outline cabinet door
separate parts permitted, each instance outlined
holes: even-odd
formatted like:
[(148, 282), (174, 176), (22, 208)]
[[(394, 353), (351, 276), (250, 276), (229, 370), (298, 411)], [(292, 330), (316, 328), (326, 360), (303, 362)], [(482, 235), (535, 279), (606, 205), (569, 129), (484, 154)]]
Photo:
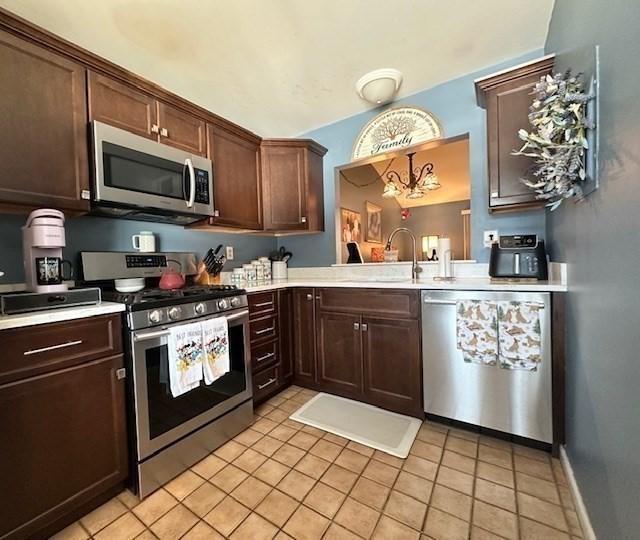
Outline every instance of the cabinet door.
[(290, 289), (280, 289), (278, 292), (278, 313), (279, 335), (279, 343), (281, 374), (281, 384), (289, 384), (293, 378), (294, 372), (293, 328), (294, 309), (293, 304), (293, 291)]
[(316, 357), (314, 289), (310, 288), (293, 289), (293, 309), (294, 313), (293, 330), (294, 352), (294, 379), (303, 385), (310, 386), (316, 386)]
[(85, 67), (5, 32), (0, 32), (0, 64), (2, 71), (0, 78), (0, 125), (4, 136), (0, 145), (0, 203), (24, 205), (30, 207), (43, 206), (75, 211), (87, 211), (90, 203), (82, 198), (84, 190), (88, 199), (89, 179)]
[(13, 533), (16, 538), (26, 538), (126, 479), (128, 473), (124, 394), (124, 380), (117, 380), (116, 372), (123, 364), (122, 354), (89, 362), (66, 369), (6, 384), (0, 386), (0, 456), (0, 474), (3, 492), (12, 496), (3, 498), (0, 537)]
[(305, 160), (305, 149), (300, 147), (276, 146), (264, 146), (262, 151), (263, 173), (262, 177), (264, 198), (263, 202), (264, 224), (264, 230), (304, 230), (308, 229), (307, 210), (307, 198)]
[(418, 320), (385, 319), (363, 316), (362, 323), (363, 354), (364, 366), (364, 393), (367, 402), (393, 411), (418, 417), (423, 417), (422, 408), (421, 384), (422, 378), (422, 361), (420, 352), (420, 326)]
[(126, 85), (116, 81), (108, 77), (88, 71), (89, 109), (89, 120), (96, 120), (153, 140), (158, 140), (157, 111), (156, 100), (148, 95), (141, 93)]
[(197, 155), (206, 156), (206, 125), (203, 120), (164, 103), (158, 101), (158, 118), (160, 129), (160, 142), (186, 151)]
[(214, 207), (217, 215), (210, 220), (212, 224), (251, 229), (262, 229), (262, 223), (259, 144), (241, 137), (218, 126), (208, 125), (208, 154), (213, 163), (214, 173)]
[(357, 315), (319, 311), (317, 317), (317, 382), (322, 389), (348, 397), (355, 398), (361, 397), (362, 391), (362, 364), (361, 317)]

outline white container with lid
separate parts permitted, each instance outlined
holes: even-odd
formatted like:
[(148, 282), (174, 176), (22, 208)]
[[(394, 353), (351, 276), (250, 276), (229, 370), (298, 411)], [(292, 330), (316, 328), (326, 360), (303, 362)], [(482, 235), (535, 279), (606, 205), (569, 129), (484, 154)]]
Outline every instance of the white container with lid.
[(250, 282), (254, 282), (257, 280), (257, 276), (256, 269), (252, 264), (243, 264), (244, 276), (246, 281)]

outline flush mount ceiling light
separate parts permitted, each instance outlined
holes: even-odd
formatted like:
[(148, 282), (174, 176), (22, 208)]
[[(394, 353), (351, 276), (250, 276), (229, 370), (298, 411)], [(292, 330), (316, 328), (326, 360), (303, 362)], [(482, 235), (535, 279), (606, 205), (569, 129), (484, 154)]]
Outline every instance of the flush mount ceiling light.
[(439, 189), (441, 186), (437, 177), (433, 171), (433, 163), (427, 163), (420, 167), (413, 168), (413, 158), (415, 152), (406, 154), (409, 160), (408, 171), (404, 171), (400, 174), (394, 170), (389, 171), (386, 175), (387, 181), (383, 190), (382, 196), (386, 198), (398, 197), (402, 195), (403, 190), (407, 190), (406, 199), (418, 199), (424, 197), (428, 191)]
[(402, 74), (397, 70), (390, 68), (385, 68), (372, 71), (361, 77), (356, 83), (356, 91), (361, 98), (371, 103), (378, 105), (389, 102), (395, 95), (399, 89), (402, 81)]

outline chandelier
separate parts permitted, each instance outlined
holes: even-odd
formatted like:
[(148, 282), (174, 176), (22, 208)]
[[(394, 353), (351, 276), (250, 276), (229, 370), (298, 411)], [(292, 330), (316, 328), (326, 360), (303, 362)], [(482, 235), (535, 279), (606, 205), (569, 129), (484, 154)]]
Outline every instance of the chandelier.
[(403, 194), (403, 191), (407, 190), (406, 199), (416, 199), (424, 197), (430, 191), (438, 189), (442, 187), (433, 171), (433, 163), (427, 163), (421, 167), (413, 168), (413, 158), (415, 152), (406, 154), (409, 160), (408, 171), (404, 171), (400, 174), (394, 170), (389, 171), (386, 175), (387, 181), (384, 188), (382, 196), (386, 198), (398, 197)]

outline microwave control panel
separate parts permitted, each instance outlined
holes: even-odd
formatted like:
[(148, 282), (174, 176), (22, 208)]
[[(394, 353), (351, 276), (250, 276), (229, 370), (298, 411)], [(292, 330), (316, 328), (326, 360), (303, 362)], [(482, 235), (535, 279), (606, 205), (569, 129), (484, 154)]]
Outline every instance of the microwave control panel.
[(195, 203), (209, 204), (210, 200), (209, 185), (210, 187), (209, 174), (207, 171), (199, 169), (195, 169), (195, 174), (196, 178), (195, 185)]

